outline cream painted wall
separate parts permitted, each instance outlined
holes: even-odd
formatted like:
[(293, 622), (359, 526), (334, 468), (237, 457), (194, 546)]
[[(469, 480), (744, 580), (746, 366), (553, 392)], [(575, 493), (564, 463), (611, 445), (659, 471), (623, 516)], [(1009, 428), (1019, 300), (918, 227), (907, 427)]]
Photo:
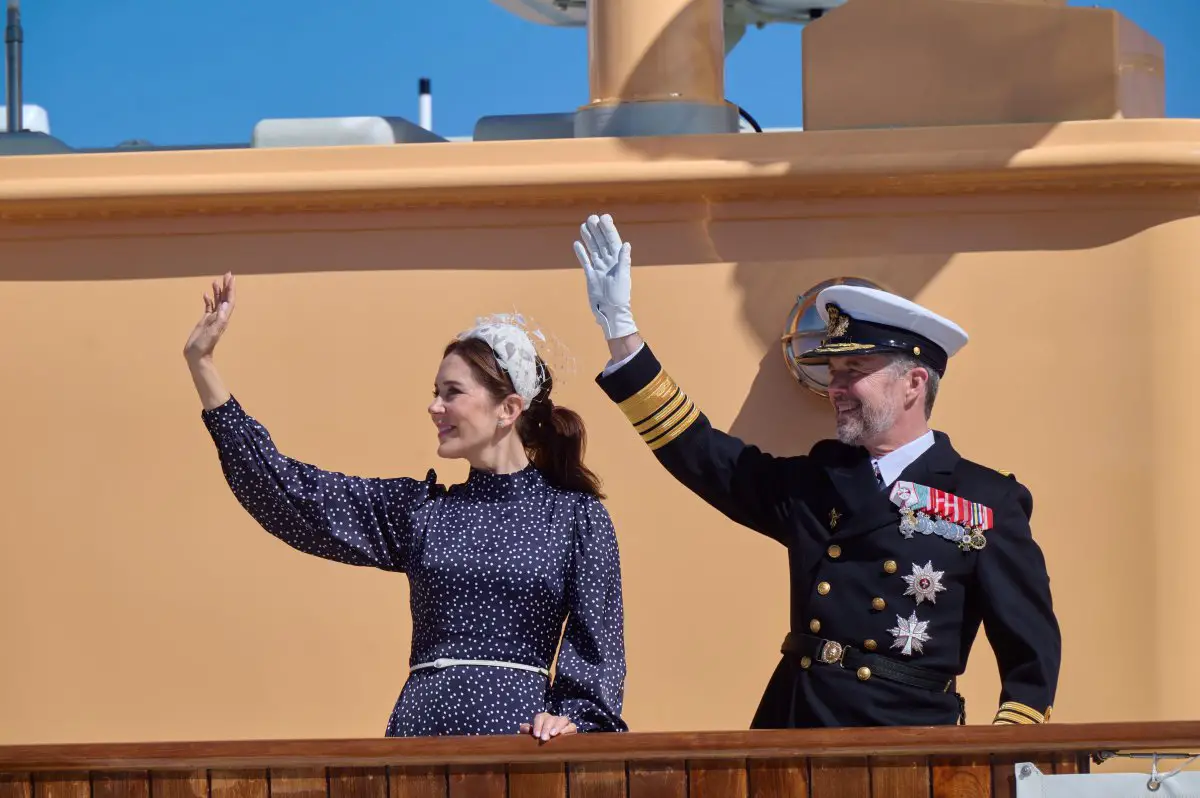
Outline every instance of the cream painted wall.
[[(607, 357), (569, 247), (586, 207), (571, 208), (279, 217), (267, 224), (131, 220), (96, 228), (62, 223), (56, 235), (0, 240), (0, 352), (5, 388), (0, 424), (4, 521), (0, 525), (0, 743), (379, 736), (405, 675), (410, 627), (404, 578), (321, 561), (290, 550), (254, 525), (226, 488), (180, 353), (210, 276), (230, 267), (239, 273), (240, 306), (217, 359), (234, 391), (287, 453), (332, 469), (375, 475), (420, 475), (432, 465), (446, 481), (463, 477), (463, 464), (438, 461), (425, 405), (442, 343), (477, 314), (519, 307), (564, 341), (577, 363), (558, 400), (583, 412), (591, 434), (590, 463), (604, 476), (622, 549), (629, 649), (628, 720), (636, 730), (745, 729), (787, 629), (787, 577), (784, 550), (708, 509), (664, 473), (591, 380)], [(1186, 522), (1191, 454), (1200, 442), (1190, 405), (1189, 308), (1200, 223), (1186, 199), (1009, 197), (618, 206), (612, 208), (634, 248), (636, 317), (661, 358), (714, 422), (778, 453), (802, 451), (830, 429), (824, 403), (790, 380), (777, 340), (795, 295), (827, 277), (852, 273), (882, 281), (962, 323), (973, 336), (945, 381), (935, 420), (967, 457), (1016, 473), (1034, 492), (1034, 532), (1047, 554), (1066, 644), (1056, 722), (1180, 719), (1200, 713), (1200, 691), (1174, 663), (1195, 659), (1199, 642), (1171, 632), (1188, 624), (1191, 563), (1200, 555)], [(963, 685), (972, 723), (990, 720), (998, 691), (994, 662), (982, 635)], [(1171, 658), (1161, 657), (1151, 634), (1170, 640)]]

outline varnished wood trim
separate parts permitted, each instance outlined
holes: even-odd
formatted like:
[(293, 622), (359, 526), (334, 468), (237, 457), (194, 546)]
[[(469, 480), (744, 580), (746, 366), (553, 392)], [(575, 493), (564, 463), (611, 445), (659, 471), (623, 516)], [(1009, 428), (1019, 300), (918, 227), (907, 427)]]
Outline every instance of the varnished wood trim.
[(878, 755), (911, 756), (1021, 753), (1026, 754), (1200, 747), (1200, 721), (1102, 724), (1049, 724), (1030, 726), (913, 727), (809, 730), (668, 733), (586, 734), (560, 738), (547, 745), (517, 735), (498, 737), (337, 740), (228, 741), (222, 742), (0, 746), (0, 772), (192, 768), (303, 768), (318, 765), (331, 767), (548, 761), (575, 762), (747, 758), (837, 757)]
[(627, 764), (622, 761), (593, 761), (572, 764), (569, 769), (567, 794), (572, 798), (626, 798), (628, 794), (628, 783)]
[(389, 768), (389, 798), (448, 798), (449, 784), (449, 773), (446, 767), (434, 765), (434, 766), (405, 766)]
[(267, 775), (266, 769), (234, 770), (215, 769), (208, 773), (210, 798), (269, 798)]
[(688, 798), (749, 798), (749, 783), (747, 762), (739, 759), (695, 759), (687, 762), (688, 784)]
[(876, 756), (870, 758), (871, 794), (872, 798), (899, 798), (903, 796), (920, 796), (928, 798), (931, 794), (931, 769), (929, 757), (902, 757)]
[(986, 754), (970, 758), (938, 756), (931, 757), (932, 794), (936, 796), (953, 796), (957, 798), (992, 798), (993, 776), (990, 759)]
[(642, 761), (628, 765), (628, 798), (688, 798), (688, 770), (686, 761), (665, 762), (649, 761)]
[[(507, 798), (567, 798), (567, 775), (565, 765), (561, 763), (546, 762), (548, 763), (534, 763), (514, 764), (508, 767)], [(393, 794), (390, 798), (410, 798), (407, 796), (398, 796)]]
[(150, 774), (150, 788), (149, 795), (153, 798), (209, 798), (210, 794), (209, 776), (205, 770), (182, 771), (174, 770), (160, 772), (154, 772)]
[(507, 798), (507, 778), (506, 767), (502, 762), (476, 765), (463, 765), (449, 768), (448, 791), (448, 798)]
[(837, 796), (837, 798), (871, 798), (871, 774), (868, 757), (835, 757), (837, 758), (815, 759), (811, 762), (810, 788), (813, 798), (820, 798), (824, 796)]
[(37, 772), (32, 780), (33, 798), (91, 798), (92, 794), (91, 776), (86, 770), (82, 772)]
[(0, 774), (0, 798), (33, 798), (32, 782), (29, 774), (16, 772)]

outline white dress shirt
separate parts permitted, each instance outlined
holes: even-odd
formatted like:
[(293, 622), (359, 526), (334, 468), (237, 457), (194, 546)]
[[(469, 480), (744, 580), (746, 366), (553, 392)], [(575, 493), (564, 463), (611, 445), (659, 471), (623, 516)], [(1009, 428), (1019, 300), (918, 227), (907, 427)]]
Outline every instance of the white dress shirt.
[(602, 371), (602, 376), (608, 376), (619, 369), (634, 358), (637, 354), (641, 352), (645, 345), (644, 340), (636, 350), (620, 360), (615, 362), (610, 359), (608, 363)]

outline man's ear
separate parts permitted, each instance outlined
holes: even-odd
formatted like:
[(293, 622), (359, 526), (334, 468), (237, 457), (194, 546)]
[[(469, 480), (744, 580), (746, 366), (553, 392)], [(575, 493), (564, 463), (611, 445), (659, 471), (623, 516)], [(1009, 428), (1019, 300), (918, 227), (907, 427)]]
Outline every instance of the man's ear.
[(907, 376), (907, 388), (910, 394), (910, 398), (914, 401), (918, 400), (922, 395), (923, 387), (927, 386), (929, 378), (929, 371), (923, 366), (918, 366), (911, 369)]

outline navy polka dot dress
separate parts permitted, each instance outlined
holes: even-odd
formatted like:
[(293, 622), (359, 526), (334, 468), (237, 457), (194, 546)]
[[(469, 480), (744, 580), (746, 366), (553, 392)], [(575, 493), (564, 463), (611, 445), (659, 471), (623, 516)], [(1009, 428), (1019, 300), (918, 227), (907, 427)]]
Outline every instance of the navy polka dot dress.
[(553, 682), (543, 673), (493, 665), (463, 664), (412, 670), (387, 723), (386, 736), (515, 734), (540, 711), (568, 716), (581, 732), (628, 731), (621, 716), (625, 673), (622, 588), (617, 540), (607, 510), (593, 496), (556, 489), (531, 464), (518, 473), (501, 475), (472, 469), (465, 484), (442, 487), (431, 469), (425, 479), (355, 477), (319, 469), (280, 454), (266, 429), (233, 399), (201, 416), (217, 447), (224, 476), (238, 501), (265, 530), (298, 551), (343, 563), (405, 573), (410, 581), (413, 634), (409, 667), (442, 659), (497, 661), (550, 669), (559, 648)]

